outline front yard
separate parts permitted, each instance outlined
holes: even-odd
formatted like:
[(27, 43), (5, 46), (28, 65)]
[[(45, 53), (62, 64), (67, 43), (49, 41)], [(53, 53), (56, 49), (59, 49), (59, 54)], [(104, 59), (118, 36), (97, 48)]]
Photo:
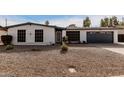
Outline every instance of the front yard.
[[(14, 46), (16, 47), (12, 50), (5, 51), (5, 47), (1, 46), (0, 47), (0, 76), (45, 76), (115, 76), (124, 75), (124, 55), (118, 54), (101, 48), (102, 44), (101, 46), (93, 45), (70, 45), (69, 50), (67, 53), (63, 54), (60, 53), (60, 46)], [(116, 47), (121, 47), (118, 45), (110, 45)]]

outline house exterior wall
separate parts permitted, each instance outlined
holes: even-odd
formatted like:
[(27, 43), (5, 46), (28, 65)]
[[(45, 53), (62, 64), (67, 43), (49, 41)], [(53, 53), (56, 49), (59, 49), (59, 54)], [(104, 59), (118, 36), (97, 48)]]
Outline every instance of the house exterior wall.
[(124, 34), (124, 30), (120, 30), (119, 29), (118, 34)]
[(62, 33), (62, 37), (66, 36), (66, 30), (63, 30)]
[(112, 32), (114, 32), (114, 43), (118, 43), (118, 30)]
[(87, 41), (87, 32), (95, 32), (93, 31), (97, 32), (98, 31), (98, 32), (105, 31), (109, 31), (113, 32), (113, 43), (118, 43), (118, 30), (64, 30), (63, 31), (62, 35), (63, 34), (62, 36), (66, 36), (66, 31), (80, 31), (80, 42), (82, 43), (84, 41), (88, 42)]
[(1, 30), (0, 31), (0, 45), (4, 45), (3, 44), (1, 40), (1, 36), (3, 35), (6, 35), (7, 33), (7, 31)]
[[(47, 45), (55, 43), (55, 28), (43, 26), (33, 25), (23, 25), (25, 26), (21, 26), (13, 27), (8, 29), (8, 34), (13, 36), (13, 39), (12, 44), (17, 45)], [(18, 37), (17, 36), (17, 31), (19, 30), (26, 30), (26, 42), (19, 42), (17, 41)], [(42, 29), (43, 31), (43, 42), (35, 42), (35, 30), (37, 29)]]
[(80, 41), (82, 44), (84, 40), (86, 43), (87, 39), (87, 35), (86, 31), (80, 31)]

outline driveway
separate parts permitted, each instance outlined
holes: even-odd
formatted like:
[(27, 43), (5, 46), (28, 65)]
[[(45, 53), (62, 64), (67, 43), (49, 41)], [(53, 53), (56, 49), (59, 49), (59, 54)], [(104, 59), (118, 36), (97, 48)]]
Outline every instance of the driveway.
[(124, 48), (102, 48), (116, 53), (123, 54), (124, 56)]
[(104, 45), (102, 48), (116, 53), (123, 54), (124, 56), (124, 45), (123, 44), (120, 44), (111, 46), (106, 47), (108, 46), (104, 47)]
[[(95, 47), (103, 49), (116, 53), (123, 54), (124, 56), (124, 43), (120, 43), (116, 44), (88, 44), (83, 46), (84, 47)], [(83, 47), (78, 48), (80, 47), (76, 47), (75, 48), (79, 49)], [(74, 47), (75, 46), (77, 46), (77, 45), (72, 45), (70, 45)], [(81, 46), (83, 45), (78, 45), (79, 46)]]

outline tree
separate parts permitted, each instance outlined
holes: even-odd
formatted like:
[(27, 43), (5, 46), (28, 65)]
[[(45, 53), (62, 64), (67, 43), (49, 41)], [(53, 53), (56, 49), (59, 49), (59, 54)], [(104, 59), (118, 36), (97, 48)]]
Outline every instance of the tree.
[(86, 27), (90, 27), (91, 25), (91, 19), (90, 21), (89, 17), (85, 17), (87, 18), (83, 21), (83, 26)]
[(119, 23), (119, 22), (116, 16), (114, 16), (110, 18), (106, 17), (103, 19), (101, 19), (101, 27), (112, 27), (120, 24)]
[(103, 20), (102, 18), (100, 24), (101, 26), (102, 27), (108, 27), (110, 22), (109, 18), (105, 17)]
[(118, 21), (118, 25), (120, 26), (124, 26), (124, 18), (122, 16), (122, 21)]
[(45, 25), (49, 25), (49, 21), (47, 21), (49, 20), (45, 21)]
[(101, 19), (100, 25), (102, 26), (100, 27), (108, 27), (109, 25), (109, 18), (105, 17), (107, 18)]
[(110, 18), (109, 27), (113, 27), (113, 22), (112, 18)]
[(101, 27), (105, 27), (105, 23), (104, 19), (101, 19), (100, 25)]
[(106, 27), (110, 26), (109, 25), (109, 18), (105, 17), (107, 18), (104, 18), (105, 26)]
[(123, 21), (119, 23), (120, 26), (124, 26), (124, 22)]
[(112, 18), (113, 24), (114, 26), (119, 25), (119, 22), (116, 16), (113, 16)]

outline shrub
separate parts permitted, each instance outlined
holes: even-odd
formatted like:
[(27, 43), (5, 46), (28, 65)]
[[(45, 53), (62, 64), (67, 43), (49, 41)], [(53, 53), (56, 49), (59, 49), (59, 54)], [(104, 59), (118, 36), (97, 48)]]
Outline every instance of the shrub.
[(86, 41), (83, 41), (83, 44), (86, 44)]
[(68, 47), (64, 42), (61, 47), (61, 52), (67, 52), (68, 51)]
[(10, 35), (2, 35), (1, 37), (1, 41), (2, 41), (4, 45), (10, 45), (12, 41), (12, 36)]
[(53, 47), (55, 44), (52, 44)]
[(63, 42), (67, 42), (68, 41), (68, 37), (66, 36), (63, 37)]
[(33, 49), (30, 50), (32, 51), (40, 51), (42, 50), (38, 49), (33, 48)]
[(6, 50), (10, 50), (14, 48), (14, 46), (12, 45), (7, 45), (5, 49)]

